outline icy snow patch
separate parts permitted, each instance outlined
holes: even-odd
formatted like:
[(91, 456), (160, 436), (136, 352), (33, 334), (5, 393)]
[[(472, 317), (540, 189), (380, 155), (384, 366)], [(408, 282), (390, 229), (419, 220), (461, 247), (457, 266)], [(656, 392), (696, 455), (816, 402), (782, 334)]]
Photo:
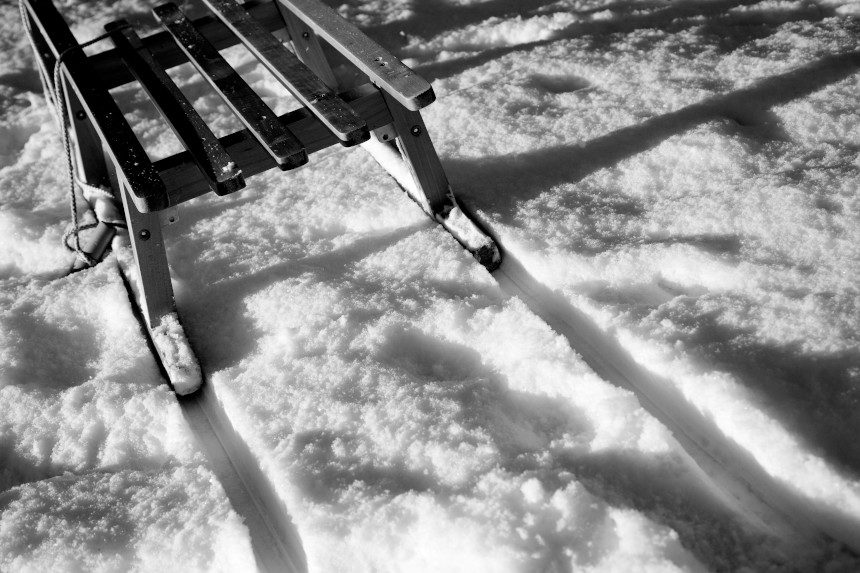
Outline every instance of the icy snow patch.
[(159, 325), (151, 329), (152, 339), (161, 359), (162, 363), (177, 394), (183, 395), (191, 393), (198, 389), (202, 383), (202, 375), (200, 367), (187, 339), (177, 313), (173, 312), (162, 316)]

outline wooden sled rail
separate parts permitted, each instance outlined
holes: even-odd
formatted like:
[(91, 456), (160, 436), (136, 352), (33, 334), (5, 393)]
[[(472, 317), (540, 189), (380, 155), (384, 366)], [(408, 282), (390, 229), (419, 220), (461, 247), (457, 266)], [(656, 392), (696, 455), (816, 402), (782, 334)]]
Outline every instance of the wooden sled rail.
[(102, 143), (103, 147), (134, 196), (136, 205), (140, 211), (153, 211), (163, 209), (169, 206), (168, 196), (164, 184), (116, 103), (93, 72), (88, 58), (81, 49), (76, 49), (79, 45), (65, 21), (50, 0), (27, 0), (25, 4), (33, 31), (35, 44), (43, 47), (37, 57), (47, 91), (54, 91), (52, 72), (54, 63), (59, 56), (65, 53), (63, 77), (72, 98), (81, 106), (81, 110), (73, 110), (72, 116), (76, 117), (80, 113), (89, 120)]
[[(342, 18), (332, 9), (314, 0), (252, 0), (241, 5), (266, 31), (273, 32), (287, 28), (285, 16), (293, 15), (365, 74), (371, 82), (410, 110), (421, 110), (436, 99), (431, 85), (389, 52), (367, 37), (353, 25)], [(114, 49), (90, 57), (94, 70), (107, 88), (114, 88), (134, 80)], [(143, 43), (162, 67), (168, 69), (188, 61), (188, 57), (176, 44), (166, 31), (143, 38)], [(220, 50), (238, 44), (239, 40), (216, 16), (208, 15), (193, 20), (193, 24), (210, 43)]]
[[(153, 163), (165, 184), (172, 206), (207, 193), (210, 187), (201, 178), (190, 153), (182, 152)], [(245, 129), (220, 138), (220, 143), (226, 150), (246, 178), (267, 171), (275, 166), (275, 162), (267, 152), (257, 144), (251, 132)], [(291, 131), (302, 144), (308, 155), (339, 143), (337, 137), (330, 132), (322, 122), (303, 108), (279, 116), (282, 125)], [(381, 95), (370, 83), (340, 95), (366, 123), (370, 131), (392, 123), (392, 117)]]
[[(331, 146), (360, 144), (393, 176), (410, 197), (490, 271), (498, 267), (502, 255), (492, 238), (459, 207), (419, 110), (435, 99), (429, 84), (318, 0), (249, 1), (242, 5), (234, 0), (203, 0), (213, 14), (192, 21), (171, 1), (152, 8), (165, 31), (141, 38), (124, 19), (105, 25), (113, 48), (88, 57), (51, 0), (24, 0), (25, 22), (48, 99), (67, 116), (60, 126), (70, 145), (74, 171), (87, 202), (99, 220), (98, 232), (90, 247), (76, 249), (86, 265), (101, 259), (108, 243), (119, 250), (130, 244), (135, 265), (132, 273), (127, 257), (117, 257), (153, 344), (177, 393), (193, 393), (202, 383), (201, 371), (177, 313), (159, 212), (211, 191), (221, 196), (245, 187), (248, 177), (276, 168), (286, 171), (308, 162), (309, 155)], [(108, 89), (135, 79), (186, 150), (152, 163)], [(165, 70), (189, 60), (245, 127), (224, 137), (217, 137)], [(240, 42), (303, 106), (278, 117), (217, 51)], [(371, 80), (357, 87), (340, 85), (319, 40), (323, 40), (346, 58), (344, 65), (354, 67)], [(119, 232), (111, 225), (124, 218), (126, 230)], [(273, 30), (285, 29), (290, 48)], [(99, 191), (99, 198), (89, 200), (86, 189)], [(98, 189), (106, 184), (114, 194)]]

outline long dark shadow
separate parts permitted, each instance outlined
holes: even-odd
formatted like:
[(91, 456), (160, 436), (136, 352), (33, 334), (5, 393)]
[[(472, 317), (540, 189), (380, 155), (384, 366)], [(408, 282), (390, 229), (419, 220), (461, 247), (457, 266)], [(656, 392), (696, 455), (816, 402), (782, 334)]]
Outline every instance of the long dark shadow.
[[(691, 105), (612, 132), (584, 143), (558, 146), (512, 155), (474, 161), (453, 159), (446, 161), (446, 166), (455, 181), (463, 181), (457, 187), (481, 209), (499, 214), (506, 219), (513, 217), (518, 203), (534, 198), (554, 185), (575, 182), (600, 169), (613, 166), (623, 160), (653, 148), (669, 138), (687, 131), (704, 122), (721, 119), (745, 117), (763, 113), (769, 108), (812, 93), (830, 84), (844, 79), (860, 70), (860, 51), (824, 57), (809, 64), (782, 74), (763, 79), (750, 86)], [(514, 187), (514, 192), (499, 192)]]
[[(706, 16), (717, 19), (733, 8), (756, 4), (761, 0), (715, 0), (704, 2), (690, 1), (678, 3), (652, 12), (603, 21), (576, 22), (555, 33), (550, 38), (508, 46), (487, 49), (475, 55), (416, 66), (416, 71), (429, 80), (434, 80), (455, 75), (515, 52), (532, 50), (561, 40), (585, 37), (590, 37), (595, 41), (605, 41), (607, 36), (611, 34), (635, 31), (639, 29), (651, 28), (675, 31), (703, 25), (699, 17)], [(773, 11), (763, 12), (763, 23), (773, 22), (775, 24), (801, 20), (820, 20), (832, 14), (832, 11), (819, 7), (794, 10)], [(739, 21), (748, 26), (752, 21), (749, 15)]]
[(521, 15), (552, 3), (556, 0), (493, 0), (472, 4), (453, 6), (440, 0), (426, 0), (418, 3), (412, 8), (413, 15), (407, 19), (363, 27), (363, 31), (391, 50), (396, 50), (407, 36), (418, 36), (425, 39), (430, 39), (439, 34), (454, 29), (458, 29), (481, 22), (493, 17), (503, 17), (516, 14)]
[[(428, 219), (413, 224), (360, 238), (343, 247), (319, 254), (296, 259), (285, 260), (250, 274), (230, 279), (211, 285), (189, 275), (187, 280), (194, 285), (193, 291), (204, 296), (179, 297), (184, 323), (189, 336), (196, 341), (195, 346), (199, 358), (211, 373), (235, 365), (252, 351), (257, 340), (255, 323), (247, 315), (243, 300), (277, 282), (298, 277), (305, 273), (312, 273), (321, 280), (342, 276), (345, 268), (373, 253), (381, 251), (423, 229), (431, 226), (432, 222)], [(222, 276), (228, 276), (236, 271), (225, 261)], [(174, 268), (192, 268), (188, 265), (174, 264)]]
[(669, 429), (684, 449), (710, 478), (714, 486), (735, 501), (735, 509), (755, 524), (788, 540), (798, 536), (806, 542), (826, 543), (824, 534), (844, 544), (856, 552), (860, 552), (860, 520), (836, 508), (823, 508), (770, 475), (752, 454), (722, 432), (715, 422), (687, 400), (674, 384), (642, 367), (611, 333), (605, 332), (587, 315), (570, 304), (568, 300), (537, 280), (511, 252), (507, 251), (502, 266), (492, 274), (504, 292), (521, 300), (559, 334), (565, 337), (570, 345), (600, 377), (620, 387), (629, 389), (635, 393), (643, 407)]

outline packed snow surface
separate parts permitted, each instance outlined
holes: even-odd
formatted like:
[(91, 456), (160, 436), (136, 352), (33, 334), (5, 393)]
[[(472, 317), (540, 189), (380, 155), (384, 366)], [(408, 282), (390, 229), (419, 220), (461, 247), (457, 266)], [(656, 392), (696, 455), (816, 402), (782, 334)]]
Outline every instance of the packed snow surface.
[[(860, 14), (856, 3), (833, 0), (586, 1), (582, 0), (352, 0), (331, 5), (433, 82), (438, 100), (422, 113), (463, 211), (476, 214), (505, 248), (502, 267), (490, 275), (396, 185), (365, 149), (327, 148), (294, 172), (267, 171), (230, 196), (206, 195), (180, 206), (164, 230), (179, 315), (199, 361), (230, 461), (211, 456), (187, 403), (169, 391), (129, 303), (115, 254), (94, 268), (64, 277), (72, 256), (59, 244), (69, 218), (62, 148), (13, 5), (1, 5), (0, 118), (0, 570), (244, 571), (264, 566), (265, 541), (233, 489), (242, 479), (263, 514), (296, 527), (295, 568), (312, 571), (657, 571), (750, 570), (855, 571), (860, 569), (860, 248)], [(124, 16), (143, 30), (154, 28), (147, 1), (56, 1), (82, 42), (100, 33), (102, 23)], [(138, 86), (114, 89), (116, 99), (153, 160), (182, 149)], [(219, 137), (242, 126), (189, 64), (169, 72)], [(278, 114), (296, 106), (282, 87), (241, 48), (223, 54)], [(168, 343), (184, 336), (173, 315), (157, 331)], [(459, 210), (449, 226), (468, 244), (473, 238)], [(190, 364), (178, 345), (162, 365)], [(228, 464), (242, 465), (238, 482), (221, 479)]]

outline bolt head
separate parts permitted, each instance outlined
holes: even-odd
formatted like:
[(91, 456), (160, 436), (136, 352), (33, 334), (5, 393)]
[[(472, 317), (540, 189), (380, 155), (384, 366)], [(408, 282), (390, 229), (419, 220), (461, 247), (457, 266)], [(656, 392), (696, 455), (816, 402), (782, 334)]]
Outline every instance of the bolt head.
[(302, 33), (302, 36), (304, 39), (308, 39), (310, 37), (310, 33), (306, 31)]
[(146, 229), (142, 229), (139, 233), (139, 236), (141, 240), (146, 241), (150, 239), (151, 235), (150, 231)]
[(76, 119), (80, 120), (84, 120), (86, 117), (86, 113), (82, 110), (78, 110), (75, 114)]
[(421, 133), (421, 128), (417, 125), (415, 125), (411, 127), (410, 131), (412, 135), (418, 137)]

